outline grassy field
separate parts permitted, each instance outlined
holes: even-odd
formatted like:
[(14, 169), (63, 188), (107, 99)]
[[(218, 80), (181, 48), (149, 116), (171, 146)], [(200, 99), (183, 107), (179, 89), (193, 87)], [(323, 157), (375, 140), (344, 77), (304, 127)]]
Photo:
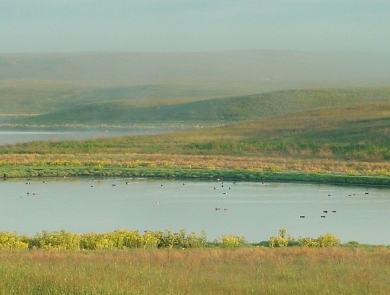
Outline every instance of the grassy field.
[(182, 250), (178, 249), (150, 250), (69, 252), (36, 250), (32, 251), (0, 251), (0, 258), (2, 262), (0, 268), (0, 294), (237, 294), (376, 294), (389, 294), (390, 290), (390, 253), (388, 248), (370, 248), (366, 249), (342, 248), (285, 248), (275, 249), (254, 247), (235, 249), (192, 249)]
[[(313, 89), (280, 91), (247, 96), (225, 97), (211, 97), (206, 95), (207, 91), (202, 95), (195, 93), (189, 97), (180, 96), (181, 92), (173, 94), (173, 88), (166, 87), (165, 99), (157, 96), (164, 93), (163, 86), (150, 85), (143, 94), (144, 95), (149, 88), (151, 97), (131, 99), (133, 89), (122, 87), (101, 89), (99, 93), (84, 93), (85, 98), (80, 95), (71, 99), (62, 99), (57, 98), (57, 102), (68, 103), (57, 111), (50, 112), (50, 108), (44, 109), (44, 114), (31, 117), (22, 117), (9, 123), (16, 124), (48, 126), (52, 125), (61, 126), (77, 125), (92, 126), (106, 125), (110, 126), (126, 126), (138, 124), (159, 124), (163, 123), (178, 124), (186, 123), (192, 125), (208, 123), (218, 125), (267, 118), (332, 107), (340, 107), (352, 105), (386, 102), (390, 102), (390, 88), (361, 88), (339, 89)], [(43, 106), (48, 100), (41, 100)]]
[(105, 118), (104, 122), (115, 122), (120, 125), (131, 121), (132, 115), (135, 122), (153, 122), (157, 125), (181, 119), (190, 125), (191, 120), (218, 122), (223, 127), (180, 131), (158, 135), (117, 137), (88, 140), (35, 142), (1, 146), (0, 173), (5, 177), (90, 175), (110, 176), (193, 177), (213, 178), (222, 175), (227, 178), (281, 181), (286, 180), (388, 185), (390, 174), (390, 128), (390, 88), (351, 88), (347, 89), (314, 89), (283, 91), (240, 97), (199, 99), (195, 97), (192, 102), (184, 102), (184, 98), (178, 98), (158, 107), (135, 106), (124, 100), (120, 105), (116, 99), (109, 105), (105, 102), (91, 104), (91, 110), (87, 110), (85, 105), (65, 111), (40, 116), (30, 119), (49, 125), (54, 122), (70, 122), (77, 119), (79, 123), (91, 123), (95, 113)]
[[(0, 147), (2, 158), (2, 165), (13, 165), (17, 163), (36, 166), (45, 165), (54, 165), (55, 161), (67, 161), (68, 165), (72, 165), (72, 160), (78, 160), (80, 166), (88, 166), (88, 162), (99, 161), (103, 167), (115, 166), (132, 167), (139, 161), (146, 163), (153, 163), (157, 166), (169, 166), (204, 168), (250, 169), (327, 173), (331, 172), (352, 175), (366, 175), (389, 176), (390, 143), (389, 134), (390, 102), (385, 101), (390, 97), (388, 89), (364, 90), (353, 96), (354, 90), (345, 91), (339, 90), (312, 90), (302, 91), (302, 98), (295, 97), (292, 102), (284, 105), (296, 105), (295, 113), (257, 119), (216, 128), (189, 131), (189, 130), (150, 136), (129, 136), (113, 138), (101, 138), (93, 140), (34, 142)], [(312, 105), (310, 110), (298, 111), (309, 107), (308, 98), (322, 97), (325, 99), (317, 101), (318, 109)], [(275, 107), (281, 105), (282, 98), (286, 99), (288, 92), (279, 92), (268, 101), (275, 100), (278, 95), (282, 97)], [(298, 107), (296, 102), (299, 98), (303, 107)], [(323, 107), (333, 101), (336, 106)], [(274, 112), (283, 112), (285, 107), (281, 107)], [(345, 95), (340, 104), (340, 93)], [(293, 91), (297, 96), (301, 91)], [(266, 116), (266, 112), (258, 114)], [(380, 102), (366, 102), (376, 100)]]
[(247, 87), (252, 88), (247, 84), (233, 83), (233, 85), (216, 85), (207, 82), (189, 83), (172, 82), (149, 84), (137, 84), (135, 85), (117, 82), (73, 81), (29, 80), (0, 80), (0, 98), (2, 105), (0, 112), (0, 116), (23, 116), (40, 115), (53, 112), (66, 112), (71, 108), (79, 108), (83, 106), (96, 105), (113, 103), (119, 105), (125, 103), (128, 108), (135, 107), (153, 107), (166, 104), (173, 104), (218, 97), (234, 93), (241, 93), (241, 89)]

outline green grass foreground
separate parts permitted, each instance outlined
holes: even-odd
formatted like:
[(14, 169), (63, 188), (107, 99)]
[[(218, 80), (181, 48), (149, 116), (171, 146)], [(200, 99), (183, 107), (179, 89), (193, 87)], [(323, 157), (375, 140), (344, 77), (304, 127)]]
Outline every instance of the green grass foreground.
[(120, 251), (98, 251), (70, 252), (37, 250), (29, 251), (0, 251), (0, 294), (176, 294), (289, 294), (365, 294), (386, 295), (390, 293), (390, 248), (359, 249), (335, 247), (335, 248), (252, 248), (233, 249), (211, 248), (207, 249), (156, 249)]
[(223, 235), (213, 242), (208, 242), (204, 231), (199, 235), (193, 232), (188, 234), (183, 230), (177, 233), (167, 230), (163, 232), (148, 231), (142, 234), (137, 231), (121, 230), (100, 234), (95, 233), (75, 234), (64, 231), (49, 232), (44, 231), (32, 237), (6, 232), (0, 232), (0, 294), (255, 294), (387, 294), (390, 290), (390, 248), (382, 246), (361, 245), (355, 242), (340, 245), (340, 240), (330, 233), (314, 238), (295, 238), (287, 234), (286, 229), (280, 229), (278, 236), (271, 236), (270, 240), (255, 244), (248, 244), (243, 236)]

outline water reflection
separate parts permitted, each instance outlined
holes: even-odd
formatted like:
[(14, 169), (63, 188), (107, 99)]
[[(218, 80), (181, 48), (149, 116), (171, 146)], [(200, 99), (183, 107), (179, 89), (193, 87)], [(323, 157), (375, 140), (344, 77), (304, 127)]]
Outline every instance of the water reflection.
[(256, 242), (266, 240), (277, 233), (280, 228), (285, 228), (292, 236), (315, 237), (330, 232), (341, 238), (342, 242), (354, 240), (363, 243), (390, 244), (390, 218), (388, 213), (390, 208), (389, 189), (354, 187), (285, 183), (224, 182), (208, 181), (188, 181), (114, 178), (93, 180), (85, 178), (79, 179), (55, 179), (7, 180), (0, 182), (0, 230), (11, 231), (32, 235), (41, 230), (64, 230), (81, 233), (90, 232), (106, 232), (123, 228), (142, 231), (170, 229), (174, 231), (184, 230), (199, 232), (204, 228), (210, 241), (224, 234), (244, 235), (249, 242)]

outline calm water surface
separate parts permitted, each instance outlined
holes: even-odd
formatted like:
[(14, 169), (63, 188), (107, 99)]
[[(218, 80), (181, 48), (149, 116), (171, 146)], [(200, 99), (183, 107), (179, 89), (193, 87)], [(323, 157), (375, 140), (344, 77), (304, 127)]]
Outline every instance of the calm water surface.
[(213, 240), (224, 234), (244, 235), (249, 242), (259, 242), (277, 234), (280, 228), (286, 228), (288, 233), (296, 237), (317, 237), (328, 232), (335, 234), (344, 242), (355, 240), (361, 243), (382, 244), (390, 245), (390, 189), (287, 183), (223, 182), (209, 181), (192, 181), (133, 179), (116, 178), (95, 180), (86, 178), (74, 179), (62, 179), (0, 180), (0, 231), (16, 231), (20, 234), (32, 235), (43, 230), (57, 230), (64, 229), (75, 233), (98, 232), (106, 232), (118, 229), (141, 230), (162, 230), (169, 229), (176, 231), (183, 229), (200, 233), (202, 229), (206, 230), (208, 240)]
[(95, 138), (111, 137), (129, 135), (156, 134), (162, 133), (175, 130), (174, 128), (169, 129), (157, 128), (130, 128), (128, 129), (112, 129), (108, 130), (104, 129), (72, 129), (50, 130), (46, 130), (42, 129), (38, 130), (0, 130), (0, 145), (9, 144), (21, 143), (33, 141), (64, 140), (90, 139)]

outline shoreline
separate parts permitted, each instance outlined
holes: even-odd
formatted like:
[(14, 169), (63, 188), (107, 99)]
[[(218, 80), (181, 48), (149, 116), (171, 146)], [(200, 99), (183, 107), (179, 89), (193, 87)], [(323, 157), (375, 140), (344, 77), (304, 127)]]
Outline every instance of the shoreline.
[(345, 185), (351, 185), (390, 188), (390, 177), (359, 175), (348, 175), (340, 173), (335, 174), (327, 173), (328, 174), (290, 171), (249, 171), (245, 169), (210, 168), (187, 168), (178, 166), (176, 167), (141, 167), (131, 168), (115, 166), (107, 167), (85, 166), (66, 166), (46, 165), (40, 166), (18, 165), (2, 165), (0, 168), (0, 175), (4, 180), (31, 177), (35, 178), (48, 177), (138, 177), (153, 178), (176, 179), (197, 179), (201, 180), (216, 179), (221, 179), (235, 181), (287, 182), (292, 182), (318, 184)]

